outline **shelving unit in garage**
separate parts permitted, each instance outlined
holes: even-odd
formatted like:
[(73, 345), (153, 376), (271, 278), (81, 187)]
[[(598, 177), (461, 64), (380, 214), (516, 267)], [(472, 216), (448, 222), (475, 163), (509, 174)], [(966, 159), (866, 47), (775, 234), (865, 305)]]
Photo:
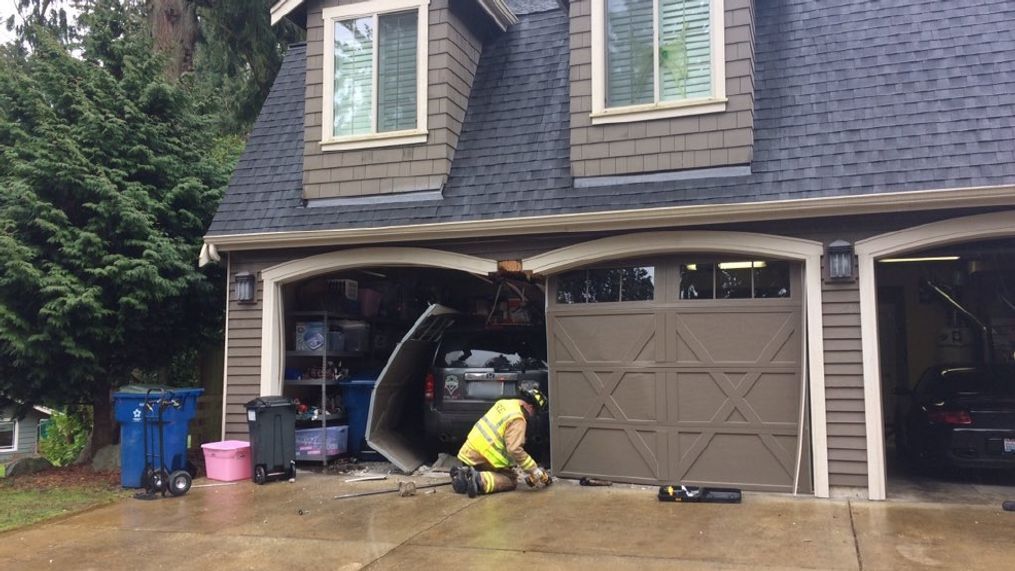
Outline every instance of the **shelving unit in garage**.
[[(329, 442), (334, 439), (342, 441), (340, 434), (346, 431), (347, 414), (336, 405), (338, 384), (347, 374), (341, 359), (356, 359), (364, 356), (367, 346), (362, 339), (349, 351), (344, 350), (344, 343), (336, 340), (344, 338), (344, 334), (332, 327), (340, 321), (339, 317), (328, 311), (292, 311), (287, 314), (287, 324), (291, 324), (292, 334), (288, 336), (287, 345), (294, 347), (286, 351), (286, 369), (285, 382), (286, 392), (308, 405), (307, 409), (298, 411), (297, 420), (297, 429), (308, 430), (315, 429), (320, 431), (315, 441), (320, 443), (317, 452), (309, 452), (300, 444), (301, 434), (297, 436), (297, 461), (319, 461), (324, 465), (347, 452), (347, 447), (338, 446), (334, 452), (330, 452)], [(310, 402), (317, 409), (316, 413), (310, 413)]]

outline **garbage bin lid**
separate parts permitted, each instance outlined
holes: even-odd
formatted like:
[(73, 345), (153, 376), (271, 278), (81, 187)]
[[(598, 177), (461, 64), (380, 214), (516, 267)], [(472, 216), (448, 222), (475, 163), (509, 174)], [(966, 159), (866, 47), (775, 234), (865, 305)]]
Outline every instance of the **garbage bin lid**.
[(172, 390), (172, 387), (161, 385), (139, 384), (129, 384), (121, 387), (116, 391), (117, 393), (128, 394), (138, 394), (143, 395), (147, 394), (149, 390), (160, 390), (168, 391)]
[(260, 409), (276, 407), (292, 407), (294, 404), (291, 398), (282, 396), (261, 396), (250, 401), (245, 404), (246, 409)]

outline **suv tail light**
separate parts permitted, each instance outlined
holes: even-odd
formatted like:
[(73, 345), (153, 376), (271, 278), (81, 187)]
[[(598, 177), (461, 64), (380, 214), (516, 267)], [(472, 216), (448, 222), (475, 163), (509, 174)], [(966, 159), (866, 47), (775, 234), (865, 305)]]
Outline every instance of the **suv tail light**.
[(426, 402), (432, 402), (435, 397), (435, 379), (433, 373), (429, 372), (426, 376), (424, 382), (424, 398)]
[(928, 411), (928, 418), (930, 422), (955, 426), (966, 425), (972, 425), (972, 419), (968, 412), (964, 410), (954, 410), (941, 409)]

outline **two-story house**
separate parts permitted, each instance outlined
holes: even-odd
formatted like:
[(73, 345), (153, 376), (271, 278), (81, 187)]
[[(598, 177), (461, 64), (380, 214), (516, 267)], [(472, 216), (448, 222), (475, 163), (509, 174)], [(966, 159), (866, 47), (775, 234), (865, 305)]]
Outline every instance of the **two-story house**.
[[(748, 489), (886, 498), (895, 387), (912, 386), (923, 367), (972, 360), (985, 353), (1010, 356), (1015, 345), (1015, 318), (1005, 293), (1015, 243), (1015, 14), (1010, 4), (987, 1), (823, 2), (804, 0), (280, 0), (272, 9), (273, 21), (286, 17), (306, 27), (307, 44), (291, 46), (207, 236), (203, 258), (220, 259), (229, 272), (224, 437), (246, 438), (243, 403), (256, 395), (283, 393), (285, 379), (304, 370), (292, 338), (295, 324), (316, 323), (306, 310), (373, 316), (372, 350), (387, 351), (405, 327), (385, 331), (383, 320), (412, 320), (426, 301), (460, 300), (458, 309), (510, 321), (515, 304), (538, 304), (544, 317), (550, 378), (552, 470), (563, 476), (596, 476), (634, 483), (683, 482), (738, 485)], [(925, 284), (929, 281), (995, 330), (987, 337)], [(357, 365), (345, 331), (343, 367)]]

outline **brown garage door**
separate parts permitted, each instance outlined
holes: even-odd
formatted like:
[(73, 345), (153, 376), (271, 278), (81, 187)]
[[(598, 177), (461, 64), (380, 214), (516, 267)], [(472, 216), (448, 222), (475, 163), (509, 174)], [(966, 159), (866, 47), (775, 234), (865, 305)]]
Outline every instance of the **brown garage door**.
[[(802, 333), (800, 270), (789, 262), (749, 260), (697, 259), (649, 260), (565, 273), (550, 280), (548, 325), (551, 384), (552, 467), (560, 476), (596, 476), (636, 483), (674, 483), (725, 485), (772, 491), (792, 491), (797, 462), (801, 405)], [(810, 491), (810, 468), (806, 445), (802, 447), (799, 490)]]

